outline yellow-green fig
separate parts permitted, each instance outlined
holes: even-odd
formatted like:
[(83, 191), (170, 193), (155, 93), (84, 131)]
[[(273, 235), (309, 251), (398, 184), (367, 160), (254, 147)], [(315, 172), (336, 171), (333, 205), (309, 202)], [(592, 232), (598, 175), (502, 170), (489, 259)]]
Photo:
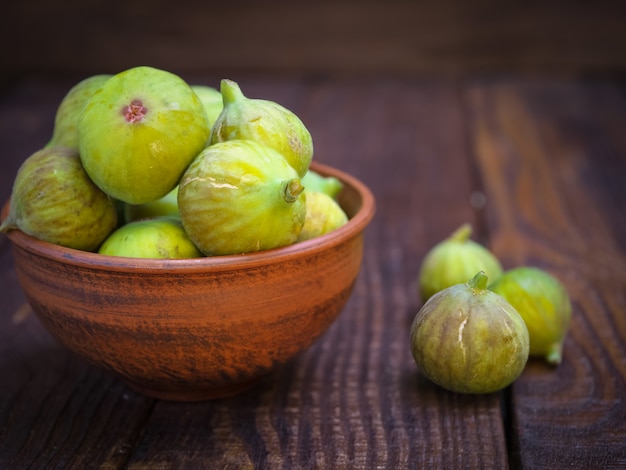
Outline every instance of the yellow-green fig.
[(73, 86), (63, 98), (56, 111), (52, 138), (47, 145), (48, 147), (57, 146), (61, 146), (78, 149), (78, 129), (77, 129), (79, 117), (86, 103), (97, 90), (101, 88), (111, 75), (107, 74), (99, 74), (85, 78)]
[(343, 187), (342, 182), (337, 178), (333, 176), (325, 176), (311, 169), (309, 169), (302, 179), (302, 182), (308, 192), (315, 191), (327, 194), (333, 198), (337, 198), (338, 195)]
[(501, 296), (487, 289), (487, 277), (484, 272), (479, 272), (469, 282), (449, 287), (435, 294), (424, 304), (415, 317), (410, 330), (410, 345), (414, 360), (422, 373), (428, 378), (439, 385), (454, 392), (478, 394), (495, 392), (509, 386), (522, 372), (529, 357), (529, 334), (523, 319), (513, 306)]
[(188, 237), (179, 219), (171, 217), (157, 217), (149, 219), (137, 220), (123, 225), (110, 234), (102, 244), (98, 252), (103, 255), (138, 258), (163, 259), (180, 259), (202, 257), (201, 253)]
[(123, 219), (125, 223), (127, 223), (138, 220), (167, 216), (174, 217), (179, 217), (178, 204), (178, 186), (177, 186), (160, 199), (142, 204), (136, 205), (123, 203)]
[(235, 140), (213, 144), (206, 148), (197, 156), (181, 178), (178, 195), (178, 207), (183, 226), (196, 246), (206, 255), (222, 255), (254, 252), (287, 245), (295, 242), (303, 226), (306, 213), (306, 199), (301, 182), (296, 171), (288, 164), (281, 154), (271, 148), (250, 140)]
[(85, 169), (94, 182), (105, 192), (115, 198), (131, 204), (143, 204), (163, 197), (175, 187), (182, 174), (194, 157), (206, 146), (210, 132), (204, 107), (197, 95), (182, 78), (169, 72), (146, 66), (138, 66), (111, 76), (86, 104), (78, 121), (79, 147), (80, 155)]
[(325, 193), (314, 191), (310, 191), (306, 188), (306, 215), (303, 227), (298, 237), (297, 241), (302, 241), (317, 237), (330, 232), (342, 226), (348, 221), (348, 217), (341, 207), (332, 197)]
[(29, 235), (48, 242), (66, 247), (87, 251), (95, 251), (101, 243), (117, 227), (117, 210), (113, 200), (93, 183), (84, 171), (77, 150), (58, 146), (45, 148), (34, 153), (25, 160), (19, 169), (15, 179), (11, 194), (9, 215), (0, 227), (1, 231), (18, 229)]
[(297, 172), (301, 178), (306, 174), (313, 157), (313, 144), (311, 135), (301, 120), (291, 111), (276, 102), (268, 100), (248, 98), (244, 95), (238, 84), (232, 80), (222, 79), (220, 89), (223, 99), (224, 109), (214, 124), (210, 139), (211, 144), (238, 139), (252, 140), (272, 148), (282, 154), (287, 161)]
[(464, 224), (446, 239), (440, 242), (429, 251), (422, 262), (418, 280), (422, 300), (425, 301), (436, 293), (448, 287), (465, 282), (478, 271), (484, 271), (488, 278), (494, 280), (498, 278), (503, 272), (501, 264), (494, 254), (482, 245), (470, 239), (472, 229), (470, 224)]
[(567, 291), (558, 279), (544, 270), (533, 267), (523, 266), (507, 271), (491, 285), (490, 289), (507, 299), (518, 311), (526, 323), (530, 337), (530, 355), (543, 358), (548, 364), (557, 365), (562, 361), (562, 347), (570, 322), (572, 311), (572, 305)]
[(211, 128), (217, 119), (223, 109), (223, 99), (220, 91), (215, 88), (209, 86), (196, 84), (191, 86), (192, 90), (194, 91), (204, 106), (207, 116), (209, 129)]

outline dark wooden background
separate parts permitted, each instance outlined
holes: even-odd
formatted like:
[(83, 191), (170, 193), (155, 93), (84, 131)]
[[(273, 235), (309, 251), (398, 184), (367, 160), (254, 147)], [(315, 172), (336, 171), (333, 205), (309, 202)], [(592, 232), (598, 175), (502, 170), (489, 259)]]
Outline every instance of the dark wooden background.
[(0, 36), (2, 81), (26, 73), (51, 74), (113, 72), (142, 63), (162, 67), (181, 74), (215, 72), (224, 75), (246, 72), (325, 74), (451, 74), (485, 72), (596, 73), (623, 73), (626, 67), (626, 8), (623, 1), (556, 0), (504, 2), (493, 0), (456, 1), (452, 0), (316, 0), (216, 1), (167, 0), (22, 0), (4, 3), (0, 21)]

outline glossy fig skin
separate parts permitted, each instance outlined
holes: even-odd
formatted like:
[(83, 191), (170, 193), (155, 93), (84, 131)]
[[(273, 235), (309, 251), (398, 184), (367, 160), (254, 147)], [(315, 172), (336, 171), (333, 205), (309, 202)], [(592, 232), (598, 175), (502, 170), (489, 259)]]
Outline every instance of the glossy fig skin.
[(306, 213), (306, 196), (297, 173), (280, 154), (271, 148), (249, 140), (235, 140), (214, 144), (204, 149), (193, 161), (180, 180), (178, 194), (178, 208), (183, 225), (190, 238), (205, 255), (222, 255), (248, 253), (284, 246), (295, 242), (304, 224)]
[(251, 140), (266, 145), (281, 153), (288, 162), (297, 172), (299, 177), (303, 177), (308, 170), (313, 157), (313, 141), (310, 133), (298, 116), (283, 106), (273, 101), (260, 99), (248, 98), (243, 94), (238, 84), (231, 80), (225, 79), (221, 81), (220, 91), (223, 97), (224, 108), (214, 124), (210, 138), (210, 144), (238, 139)]
[(470, 239), (472, 229), (470, 224), (464, 224), (453, 233), (449, 237), (435, 245), (425, 256), (421, 266), (418, 280), (420, 293), (423, 301), (425, 301), (437, 292), (454, 285), (464, 283), (479, 271), (484, 271), (488, 279), (495, 280), (502, 274), (503, 270), (501, 264), (494, 254), (482, 245)]
[(163, 259), (185, 259), (202, 257), (201, 253), (191, 241), (185, 231), (180, 220), (175, 217), (160, 216), (148, 219), (137, 220), (123, 225), (109, 235), (99, 248), (98, 253), (111, 256), (120, 256), (134, 258)]
[(145, 66), (131, 68), (114, 75), (89, 99), (80, 116), (78, 124), (79, 152), (85, 169), (96, 185), (113, 198), (132, 204), (143, 204), (163, 197), (175, 187), (182, 174), (194, 157), (206, 146), (210, 132), (205, 108), (196, 94), (182, 78), (170, 72)]
[(527, 266), (523, 266), (507, 271), (488, 288), (501, 295), (513, 305), (523, 318), (529, 331), (530, 339), (530, 355), (543, 358), (548, 364), (557, 365), (561, 363), (563, 343), (568, 330), (572, 314), (572, 305), (567, 291), (557, 278), (542, 269)]
[(529, 357), (529, 336), (525, 323), (517, 311), (502, 297), (486, 289), (487, 276), (481, 272), (468, 282), (447, 288), (432, 296), (418, 312), (411, 327), (410, 335), (411, 349), (415, 362), (424, 375), (437, 384), (453, 392), (478, 394), (495, 392), (509, 386), (522, 372)]
[(16, 228), (29, 235), (54, 244), (85, 251), (95, 251), (101, 243), (115, 228), (118, 222), (117, 208), (113, 200), (93, 183), (83, 169), (79, 155), (75, 149), (55, 146), (42, 149), (29, 156), (20, 167), (16, 176), (11, 194), (10, 213), (2, 226), (2, 231)]

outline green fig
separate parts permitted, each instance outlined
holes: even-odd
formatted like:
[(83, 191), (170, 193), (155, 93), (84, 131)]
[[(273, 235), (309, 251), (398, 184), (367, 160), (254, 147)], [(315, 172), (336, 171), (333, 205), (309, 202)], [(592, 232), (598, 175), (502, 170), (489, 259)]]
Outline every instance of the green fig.
[(558, 279), (542, 269), (524, 266), (507, 271), (490, 286), (491, 290), (501, 295), (513, 305), (525, 321), (530, 334), (530, 355), (543, 358), (548, 364), (557, 365), (562, 361), (562, 347), (569, 325), (572, 313), (572, 305), (567, 291)]
[(304, 224), (306, 209), (306, 198), (298, 174), (286, 161), (281, 154), (270, 148), (250, 140), (234, 140), (214, 144), (204, 149), (194, 160), (184, 174), (179, 184), (178, 201), (179, 212), (184, 227), (191, 239), (205, 255), (222, 255), (252, 252), (283, 246), (295, 242)]
[(341, 207), (332, 197), (325, 193), (314, 191), (310, 191), (306, 188), (306, 215), (303, 227), (298, 237), (297, 241), (304, 241), (330, 232), (342, 226), (348, 221), (348, 217)]
[(48, 147), (31, 154), (19, 168), (12, 190), (9, 215), (0, 227), (1, 231), (18, 229), (29, 235), (54, 244), (86, 251), (95, 251), (101, 243), (117, 226), (117, 210), (113, 200), (93, 184), (84, 170), (76, 150), (63, 147)]
[(313, 144), (311, 135), (300, 119), (291, 111), (273, 101), (247, 98), (243, 93), (237, 83), (224, 78), (221, 82), (220, 90), (223, 97), (224, 109), (214, 124), (210, 139), (211, 144), (237, 139), (252, 140), (270, 147), (281, 153), (302, 178), (306, 173), (313, 158)]
[(523, 319), (511, 304), (499, 295), (487, 289), (487, 277), (484, 272), (479, 272), (469, 282), (448, 287), (429, 298), (416, 315), (410, 329), (410, 344), (413, 357), (418, 367), (425, 376), (442, 387), (455, 392), (479, 394), (495, 392), (509, 386), (522, 372), (529, 357), (529, 334)]
[(202, 257), (201, 253), (188, 237), (179, 219), (171, 217), (158, 217), (150, 219), (138, 220), (123, 225), (110, 234), (102, 244), (98, 252), (104, 255), (138, 258), (163, 259), (174, 259), (195, 258)]
[(209, 128), (211, 128), (217, 119), (223, 109), (223, 99), (220, 91), (212, 87), (201, 85), (191, 85), (191, 87), (202, 103), (207, 114)]
[(115, 198), (131, 204), (143, 204), (163, 197), (175, 187), (182, 174), (194, 157), (206, 146), (210, 132), (204, 106), (188, 84), (181, 78), (169, 72), (145, 66), (139, 66), (121, 72), (111, 77), (88, 101), (79, 119), (78, 126), (80, 155), (85, 169), (94, 182), (105, 192)]
[(302, 182), (308, 192), (316, 191), (324, 193), (333, 198), (337, 198), (338, 195), (343, 187), (342, 182), (337, 178), (333, 176), (324, 176), (313, 170), (309, 169), (302, 179)]
[(86, 103), (97, 90), (101, 88), (106, 81), (112, 76), (108, 74), (101, 74), (88, 77), (79, 82), (72, 87), (63, 98), (56, 111), (52, 138), (46, 147), (61, 146), (78, 149), (78, 132), (77, 128), (80, 115)]
[(494, 254), (482, 245), (470, 239), (472, 229), (470, 224), (464, 224), (446, 239), (434, 246), (426, 255), (422, 263), (419, 276), (419, 287), (422, 299), (425, 301), (437, 292), (454, 285), (463, 283), (477, 272), (483, 270), (490, 279), (497, 279), (503, 272), (501, 264)]
[(178, 185), (173, 190), (161, 198), (147, 203), (136, 205), (124, 203), (123, 214), (123, 219), (125, 223), (128, 223), (137, 220), (147, 219), (166, 216), (179, 217), (178, 204)]

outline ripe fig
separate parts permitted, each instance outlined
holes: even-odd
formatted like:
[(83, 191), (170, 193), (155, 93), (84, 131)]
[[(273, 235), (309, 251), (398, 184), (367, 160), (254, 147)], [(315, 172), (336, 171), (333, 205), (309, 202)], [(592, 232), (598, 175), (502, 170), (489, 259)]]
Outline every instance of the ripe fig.
[(315, 191), (327, 194), (332, 198), (336, 198), (342, 189), (343, 185), (339, 179), (333, 176), (324, 176), (318, 173), (313, 170), (309, 169), (302, 179), (302, 183), (309, 192)]
[(192, 90), (194, 91), (202, 103), (207, 114), (209, 128), (211, 128), (220, 114), (223, 108), (223, 99), (219, 90), (205, 85), (191, 85)]
[(224, 109), (214, 124), (210, 139), (211, 144), (238, 139), (252, 140), (270, 147), (281, 153), (302, 178), (306, 173), (313, 158), (313, 144), (311, 135), (300, 119), (291, 111), (273, 101), (247, 98), (243, 93), (237, 83), (224, 78), (221, 82), (220, 90), (223, 97)]
[(470, 224), (464, 224), (446, 239), (440, 242), (429, 251), (422, 262), (419, 277), (419, 286), (422, 300), (426, 300), (436, 293), (448, 287), (465, 282), (478, 271), (484, 271), (488, 278), (494, 280), (502, 274), (502, 267), (495, 255), (482, 245), (470, 239), (472, 229)]
[(163, 197), (153, 201), (137, 205), (123, 203), (123, 219), (125, 223), (127, 223), (138, 220), (167, 216), (174, 217), (179, 217), (178, 204), (177, 200), (178, 196), (178, 186), (177, 186)]
[(206, 145), (210, 131), (204, 106), (196, 94), (186, 82), (175, 74), (150, 67), (140, 66), (123, 71), (109, 78), (100, 90), (89, 99), (79, 119), (78, 126), (80, 155), (85, 169), (94, 182), (105, 192), (115, 198), (131, 204), (143, 204), (163, 197), (175, 187), (180, 177), (191, 161)]
[(563, 342), (569, 326), (572, 312), (572, 306), (568, 293), (559, 280), (547, 272), (538, 268), (522, 266), (506, 272), (490, 286), (491, 290), (501, 295), (513, 305), (525, 321), (530, 337), (530, 356), (542, 357), (549, 364), (556, 365), (561, 362)]
[(462, 393), (489, 393), (497, 391), (511, 384), (523, 371), (529, 355), (529, 336), (525, 323), (517, 311), (501, 296), (487, 289), (487, 277), (484, 272), (479, 272), (469, 282), (449, 287), (433, 295), (421, 308), (413, 321), (410, 332), (410, 345), (415, 362), (424, 375), (437, 384), (449, 390)]
[(101, 74), (88, 77), (74, 85), (63, 98), (56, 111), (52, 138), (46, 147), (59, 146), (63, 146), (75, 149), (78, 149), (78, 132), (77, 128), (80, 115), (86, 103), (97, 90), (99, 90), (111, 75), (107, 74)]
[(101, 243), (117, 226), (117, 210), (113, 200), (93, 184), (84, 170), (76, 150), (59, 146), (44, 148), (30, 155), (23, 163), (17, 173), (12, 190), (9, 215), (0, 227), (2, 231), (18, 229), (29, 235), (54, 244), (86, 251), (95, 251)]
[(179, 219), (171, 217), (156, 217), (156, 218), (133, 221), (120, 227), (110, 234), (102, 244), (98, 252), (104, 255), (139, 258), (164, 259), (177, 259), (202, 257), (201, 253), (191, 241), (187, 235)]
[(304, 223), (306, 210), (304, 189), (296, 172), (277, 151), (256, 142), (247, 140), (233, 140), (214, 144), (204, 149), (194, 160), (184, 174), (179, 184), (178, 203), (180, 216), (184, 227), (191, 239), (205, 255), (224, 255), (259, 251), (295, 243)]
[(310, 191), (306, 189), (306, 215), (303, 227), (298, 237), (297, 241), (304, 241), (330, 232), (342, 226), (348, 221), (348, 217), (338, 203), (332, 197), (325, 193), (314, 191)]

